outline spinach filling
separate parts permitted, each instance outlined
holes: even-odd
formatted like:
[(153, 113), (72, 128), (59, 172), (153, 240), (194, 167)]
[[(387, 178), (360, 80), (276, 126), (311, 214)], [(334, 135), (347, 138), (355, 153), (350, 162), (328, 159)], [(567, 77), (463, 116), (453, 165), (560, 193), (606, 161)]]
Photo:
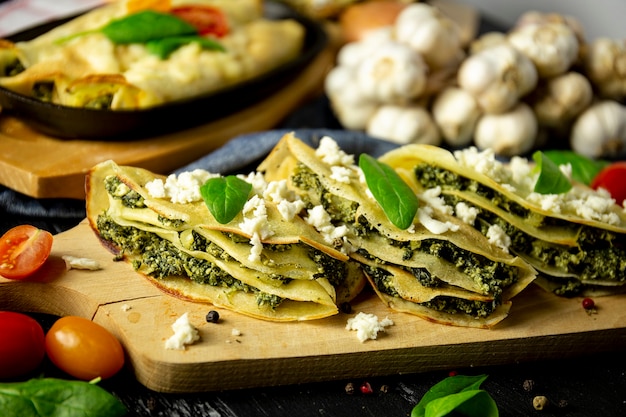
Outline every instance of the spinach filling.
[(97, 227), (101, 237), (121, 248), (123, 253), (129, 253), (139, 258), (132, 262), (134, 269), (155, 278), (162, 279), (172, 276), (180, 276), (189, 278), (195, 282), (202, 284), (226, 288), (235, 291), (242, 291), (255, 294), (257, 305), (262, 306), (267, 306), (273, 309), (277, 308), (283, 300), (281, 297), (263, 292), (242, 282), (226, 272), (210, 261), (196, 258), (179, 250), (170, 242), (153, 233), (140, 230), (133, 227), (126, 227), (118, 225), (109, 217), (105, 215), (99, 215), (97, 222)]
[(52, 102), (52, 100), (54, 89), (54, 82), (50, 81), (42, 81), (34, 83), (32, 89), (32, 93), (33, 97), (44, 102)]
[(110, 175), (105, 178), (105, 189), (112, 197), (120, 200), (124, 206), (131, 208), (146, 208), (144, 198), (137, 192), (133, 190), (115, 175)]
[[(448, 296), (438, 296), (429, 301), (415, 304), (426, 307), (430, 309), (451, 314), (455, 314), (462, 313), (477, 318), (485, 318), (492, 314), (498, 304), (497, 298), (489, 302), (462, 299)], [(393, 285), (390, 279), (392, 274), (382, 268), (378, 268), (367, 265), (363, 265), (365, 272), (371, 277), (379, 291), (393, 297), (400, 297)]]
[[(577, 275), (580, 280), (590, 281), (597, 280), (611, 280), (621, 282), (626, 282), (626, 237), (609, 231), (587, 226), (580, 226), (578, 238), (578, 245), (570, 247), (547, 242), (530, 235), (491, 212), (480, 207), (474, 207), (478, 210), (478, 220), (474, 224), (475, 228), (485, 235), (491, 225), (496, 225), (502, 228), (511, 239), (510, 249), (515, 253), (534, 259), (542, 264), (560, 269), (560, 271)], [(563, 288), (557, 291), (572, 294), (576, 291), (582, 291), (585, 285), (574, 285), (574, 282), (564, 282)], [(446, 204), (453, 207), (459, 202), (464, 202), (469, 205), (474, 206), (460, 197), (443, 194)]]
[(0, 76), (5, 77), (9, 77), (17, 75), (25, 70), (23, 63), (17, 58), (15, 58), (5, 63), (0, 74)]
[[(401, 242), (388, 239), (388, 244), (404, 248), (405, 252), (403, 259), (409, 260), (419, 251), (431, 254), (455, 265), (459, 271), (467, 275), (477, 283), (486, 293), (501, 294), (503, 289), (517, 280), (517, 268), (501, 263), (492, 261), (484, 257), (462, 249), (447, 241), (432, 239), (420, 241)], [(342, 223), (351, 227), (357, 236), (365, 236), (379, 232), (371, 226), (363, 216), (357, 216), (358, 203), (349, 201), (341, 197), (334, 195), (325, 188), (315, 173), (303, 164), (299, 163), (296, 168), (292, 177), (292, 181), (294, 185), (306, 191), (301, 197), (310, 207), (321, 203), (335, 223)], [(437, 279), (424, 272), (423, 268), (404, 268), (414, 274), (423, 286), (437, 285)]]

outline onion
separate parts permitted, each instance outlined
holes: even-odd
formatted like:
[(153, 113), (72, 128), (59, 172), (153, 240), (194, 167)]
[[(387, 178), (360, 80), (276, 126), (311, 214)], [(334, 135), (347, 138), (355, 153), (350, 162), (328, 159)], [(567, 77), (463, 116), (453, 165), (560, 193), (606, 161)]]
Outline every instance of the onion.
[(339, 17), (339, 22), (343, 37), (344, 42), (354, 42), (362, 39), (365, 34), (369, 31), (383, 27), (393, 25), (397, 16), (403, 8), (407, 6), (406, 2), (395, 0), (377, 0), (354, 4), (347, 7)]

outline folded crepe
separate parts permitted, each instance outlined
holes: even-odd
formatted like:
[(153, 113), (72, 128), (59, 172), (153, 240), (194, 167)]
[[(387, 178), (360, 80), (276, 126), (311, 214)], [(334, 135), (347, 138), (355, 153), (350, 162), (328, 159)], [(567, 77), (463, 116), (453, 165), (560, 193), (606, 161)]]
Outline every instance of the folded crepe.
[[(291, 134), (286, 134), (258, 168), (269, 181), (287, 180), (290, 188), (298, 193), (309, 209), (309, 218), (329, 218), (335, 229), (344, 228), (346, 233), (335, 237), (335, 245), (343, 247), (350, 257), (360, 263), (378, 296), (392, 309), (411, 313), (430, 321), (451, 325), (486, 328), (493, 326), (507, 316), (512, 298), (526, 287), (535, 277), (535, 270), (518, 257), (513, 256), (492, 244), (479, 232), (459, 219), (444, 212), (431, 195), (419, 200), (420, 206), (409, 228), (403, 229), (391, 222), (366, 185), (362, 171), (354, 162), (354, 157), (343, 152), (330, 137), (323, 137), (317, 149), (312, 148)], [(323, 234), (326, 222), (320, 222), (319, 231)]]
[[(120, 110), (135, 110), (215, 92), (268, 72), (297, 57), (304, 45), (305, 29), (296, 19), (271, 20), (264, 17), (262, 3), (258, 0), (172, 0), (172, 6), (210, 6), (220, 11), (227, 21), (228, 32), (222, 36), (210, 35), (161, 36), (157, 41), (135, 42), (117, 41), (100, 30), (111, 23), (134, 17), (147, 10), (128, 11), (126, 1), (116, 1), (90, 11), (63, 24), (31, 40), (18, 42), (0, 40), (0, 86), (26, 96), (60, 105), (85, 108)], [(169, 42), (175, 44), (173, 48), (158, 49)], [(160, 32), (160, 25), (152, 31)]]
[(221, 223), (213, 216), (198, 189), (209, 179), (222, 176), (200, 170), (164, 177), (143, 169), (118, 165), (110, 160), (96, 165), (87, 175), (87, 217), (93, 230), (104, 244), (165, 292), (192, 301), (209, 303), (257, 318), (275, 321), (307, 320), (322, 318), (338, 313), (338, 306), (356, 296), (366, 284), (361, 270), (346, 254), (328, 244), (318, 232), (299, 215), (303, 203), (288, 193), (281, 183), (267, 182), (257, 172), (241, 178), (252, 184), (251, 195), (243, 209), (229, 222)]
[(472, 212), (471, 222), (475, 228), (531, 264), (539, 273), (536, 283), (556, 294), (565, 296), (610, 294), (624, 290), (626, 281), (626, 212), (604, 190), (594, 191), (580, 184), (574, 184), (568, 192), (557, 194), (541, 194), (533, 190), (539, 174), (533, 169), (534, 165), (525, 158), (515, 157), (508, 163), (499, 162), (490, 150), (479, 151), (475, 147), (452, 152), (436, 147), (421, 145), (409, 145), (383, 155), (381, 159), (394, 168), (421, 190), (438, 189), (447, 205), (458, 214)]

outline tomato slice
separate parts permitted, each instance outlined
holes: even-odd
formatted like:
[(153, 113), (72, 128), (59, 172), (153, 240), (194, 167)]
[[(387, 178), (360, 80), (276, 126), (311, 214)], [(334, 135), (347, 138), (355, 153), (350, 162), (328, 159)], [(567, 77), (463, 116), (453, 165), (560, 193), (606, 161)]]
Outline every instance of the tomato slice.
[(198, 31), (199, 35), (213, 35), (217, 37), (222, 37), (228, 34), (229, 30), (228, 20), (225, 14), (218, 8), (206, 5), (190, 5), (186, 6), (175, 7), (170, 10), (171, 13), (193, 25)]
[(611, 197), (615, 199), (617, 204), (622, 205), (626, 199), (626, 161), (621, 161), (612, 163), (600, 171), (596, 176), (591, 183), (591, 188), (595, 189), (602, 188), (608, 191), (611, 195)]
[(40, 268), (48, 258), (50, 254), (53, 242), (53, 238), (52, 234), (46, 231), (30, 225), (21, 225), (13, 228), (6, 232), (0, 239), (0, 276), (11, 279), (22, 279), (32, 274)]
[(31, 317), (21, 313), (6, 311), (0, 311), (0, 379), (8, 379), (23, 376), (33, 371), (40, 365), (44, 358), (45, 353), (44, 340), (44, 332), (41, 326), (36, 320)]

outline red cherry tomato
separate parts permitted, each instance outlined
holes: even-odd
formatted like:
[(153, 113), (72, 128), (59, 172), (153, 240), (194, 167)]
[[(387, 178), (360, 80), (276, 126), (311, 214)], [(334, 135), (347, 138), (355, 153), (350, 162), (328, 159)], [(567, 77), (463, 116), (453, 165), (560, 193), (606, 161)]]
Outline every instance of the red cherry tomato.
[(46, 352), (52, 363), (60, 369), (76, 378), (87, 381), (100, 377), (106, 379), (116, 374), (124, 366), (124, 351), (116, 337), (103, 327), (85, 318), (74, 316), (67, 316), (59, 319), (52, 325), (45, 338), (45, 346)]
[(621, 206), (626, 198), (626, 161), (622, 161), (620, 162), (615, 162), (609, 165), (600, 171), (592, 181), (591, 186), (594, 189), (603, 188), (607, 190), (620, 206)]
[(31, 275), (41, 267), (50, 255), (51, 249), (53, 242), (53, 236), (48, 232), (30, 225), (21, 225), (13, 228), (6, 232), (0, 239), (0, 275), (6, 278), (19, 280)]
[(7, 379), (25, 375), (34, 370), (40, 365), (45, 355), (44, 340), (44, 332), (40, 324), (33, 318), (24, 314), (6, 311), (0, 311), (0, 379)]
[(184, 20), (196, 27), (200, 35), (213, 35), (217, 37), (222, 37), (229, 33), (229, 27), (227, 19), (224, 13), (219, 9), (215, 7), (202, 5), (191, 5), (187, 6), (174, 7), (169, 11), (171, 13)]

